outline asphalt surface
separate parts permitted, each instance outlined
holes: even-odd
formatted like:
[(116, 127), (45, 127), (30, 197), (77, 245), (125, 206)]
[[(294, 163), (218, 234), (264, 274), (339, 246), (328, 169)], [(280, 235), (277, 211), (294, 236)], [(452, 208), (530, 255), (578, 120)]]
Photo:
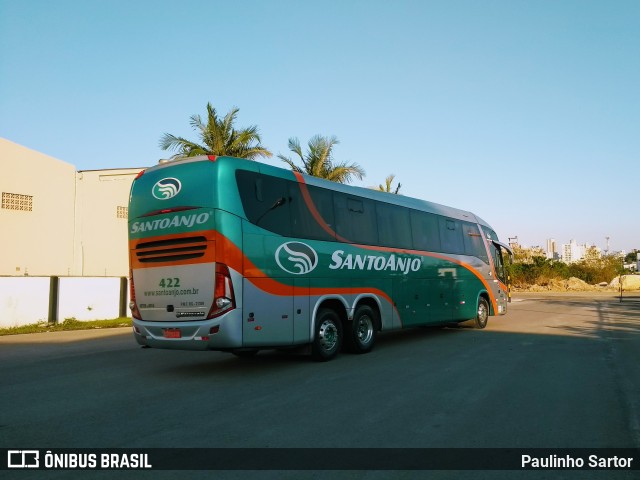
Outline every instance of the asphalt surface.
[[(380, 335), (374, 352), (364, 355), (343, 354), (329, 363), (316, 363), (300, 353), (264, 352), (245, 360), (222, 352), (189, 352), (142, 349), (134, 341), (129, 329), (51, 333), (0, 337), (0, 448), (156, 448), (303, 447), (440, 448), (444, 447), (553, 448), (640, 448), (640, 296), (619, 299), (611, 294), (589, 295), (562, 295), (517, 294), (506, 316), (491, 318), (485, 331), (466, 325), (454, 328), (421, 328)], [(638, 472), (622, 471), (431, 472), (409, 471), (190, 472), (187, 478), (640, 478)], [(183, 478), (185, 472), (42, 472), (9, 471), (9, 478)]]

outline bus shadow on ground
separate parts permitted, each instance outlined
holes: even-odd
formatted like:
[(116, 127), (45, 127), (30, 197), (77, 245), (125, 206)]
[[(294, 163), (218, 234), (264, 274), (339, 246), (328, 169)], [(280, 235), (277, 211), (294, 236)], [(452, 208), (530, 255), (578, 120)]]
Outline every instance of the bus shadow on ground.
[[(252, 356), (240, 357), (228, 352), (182, 352), (191, 359), (197, 356), (197, 361), (186, 361), (162, 370), (162, 376), (168, 373), (184, 376), (198, 377), (203, 376), (230, 377), (258, 375), (291, 369), (312, 367), (314, 373), (318, 369), (330, 370), (348, 368), (367, 365), (368, 357), (381, 355), (392, 356), (408, 351), (440, 349), (443, 343), (461, 335), (470, 334), (489, 334), (489, 330), (482, 331), (473, 327), (472, 321), (440, 326), (419, 326), (379, 333), (374, 350), (366, 354), (356, 354), (343, 349), (337, 357), (329, 362), (315, 362), (310, 355), (310, 346), (271, 348), (264, 349)], [(180, 352), (163, 352), (163, 354), (171, 353), (180, 355)], [(207, 354), (216, 356), (207, 358)]]
[[(472, 355), (473, 351), (496, 348), (507, 353), (519, 348), (527, 349), (540, 342), (542, 336), (555, 338), (546, 338), (550, 345), (566, 345), (590, 339), (609, 340), (637, 340), (640, 336), (640, 296), (620, 301), (615, 297), (576, 298), (555, 296), (547, 298), (536, 298), (533, 305), (518, 303), (506, 317), (492, 317), (487, 328), (483, 330), (476, 329), (472, 321), (440, 326), (421, 326), (379, 333), (374, 350), (364, 355), (343, 352), (335, 359), (327, 363), (316, 363), (310, 358), (308, 346), (297, 348), (264, 349), (251, 357), (241, 358), (227, 352), (181, 352), (186, 355), (171, 367), (163, 369), (162, 375), (169, 373), (181, 376), (229, 378), (240, 376), (244, 377), (301, 368), (309, 372), (332, 372), (342, 369), (358, 368), (367, 370), (371, 361), (380, 358), (386, 358), (390, 361), (399, 356), (406, 358), (431, 362), (434, 368), (447, 362), (437, 358), (437, 352), (448, 351), (451, 342), (458, 344), (461, 356)], [(535, 314), (530, 328), (523, 316)], [(157, 352), (163, 355), (171, 354), (181, 356), (179, 352)], [(518, 325), (518, 331), (510, 330), (509, 325)], [(551, 317), (565, 320), (547, 321)]]

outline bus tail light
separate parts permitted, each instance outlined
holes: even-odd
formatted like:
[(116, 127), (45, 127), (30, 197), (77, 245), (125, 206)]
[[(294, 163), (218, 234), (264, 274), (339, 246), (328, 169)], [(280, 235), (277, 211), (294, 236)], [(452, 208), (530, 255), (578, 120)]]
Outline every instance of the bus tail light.
[(221, 315), (226, 312), (235, 308), (235, 297), (230, 273), (228, 268), (225, 264), (217, 263), (216, 267), (214, 293), (213, 303), (206, 319), (214, 318)]
[(135, 292), (135, 288), (134, 284), (133, 273), (130, 269), (130, 301), (129, 305), (131, 312), (132, 316), (137, 319), (141, 319), (141, 315), (137, 306)]

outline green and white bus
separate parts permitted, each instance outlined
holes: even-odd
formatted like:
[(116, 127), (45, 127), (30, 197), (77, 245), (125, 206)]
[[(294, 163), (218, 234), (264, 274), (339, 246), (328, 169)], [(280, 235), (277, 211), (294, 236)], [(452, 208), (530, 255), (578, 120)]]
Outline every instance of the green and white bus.
[(129, 209), (130, 301), (135, 339), (141, 345), (155, 348), (228, 351), (244, 357), (261, 350), (310, 346), (311, 356), (320, 361), (332, 359), (342, 348), (359, 353), (369, 352), (374, 346), (378, 332), (424, 325), (442, 325), (471, 320), (482, 329), (491, 315), (506, 314), (509, 297), (503, 258), (509, 251), (489, 225), (475, 214), (425, 201), (331, 182), (250, 160), (226, 157), (202, 156), (165, 162), (141, 172), (132, 184)]

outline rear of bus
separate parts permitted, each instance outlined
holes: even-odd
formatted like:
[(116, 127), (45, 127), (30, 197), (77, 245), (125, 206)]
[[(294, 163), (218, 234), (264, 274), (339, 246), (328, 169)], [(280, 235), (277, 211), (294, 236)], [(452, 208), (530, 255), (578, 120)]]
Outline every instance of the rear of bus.
[(239, 221), (236, 217), (220, 209), (220, 197), (225, 194), (217, 187), (220, 170), (215, 156), (176, 160), (158, 165), (141, 172), (132, 184), (129, 209), (129, 244), (131, 308), (135, 338), (139, 344), (153, 347), (198, 350), (215, 349), (231, 349), (242, 345), (242, 324), (235, 296), (242, 294), (233, 286), (240, 288), (239, 273), (224, 263), (218, 239), (220, 231), (226, 224), (231, 231)]

